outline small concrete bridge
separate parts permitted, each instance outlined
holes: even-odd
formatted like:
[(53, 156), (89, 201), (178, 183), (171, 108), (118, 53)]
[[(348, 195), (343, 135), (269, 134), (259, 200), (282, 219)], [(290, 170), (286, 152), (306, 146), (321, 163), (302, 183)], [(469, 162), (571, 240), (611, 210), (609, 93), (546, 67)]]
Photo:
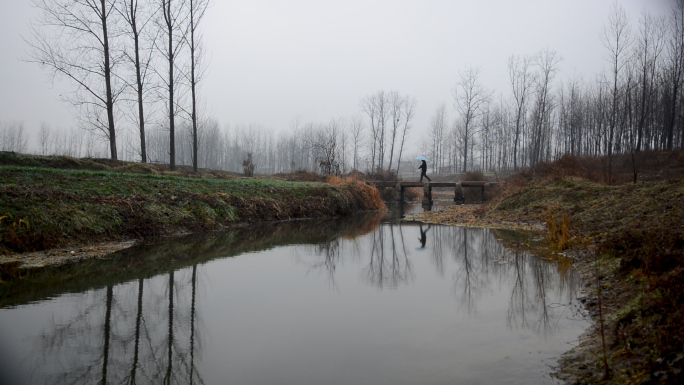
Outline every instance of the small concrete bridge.
[(379, 187), (384, 187), (388, 188), (393, 187), (400, 192), (400, 201), (403, 202), (406, 188), (418, 187), (423, 188), (423, 204), (432, 204), (432, 188), (454, 188), (454, 202), (457, 204), (465, 204), (465, 198), (463, 192), (463, 188), (480, 188), (481, 201), (485, 201), (488, 191), (497, 185), (497, 182), (474, 181), (452, 182), (440, 182), (396, 181), (371, 181), (365, 183)]

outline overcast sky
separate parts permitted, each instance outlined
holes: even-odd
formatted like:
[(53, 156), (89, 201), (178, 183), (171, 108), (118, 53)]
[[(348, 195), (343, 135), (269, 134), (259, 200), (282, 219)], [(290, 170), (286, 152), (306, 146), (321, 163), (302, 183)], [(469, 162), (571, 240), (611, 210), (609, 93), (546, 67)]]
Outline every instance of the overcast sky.
[[(202, 25), (210, 61), (207, 76), (200, 91), (208, 112), (225, 126), (256, 124), (279, 131), (285, 129), (296, 116), (302, 121), (327, 122), (330, 118), (350, 117), (360, 113), (359, 99), (380, 90), (394, 90), (414, 96), (418, 103), (413, 136), (426, 129), (436, 108), (444, 102), (453, 116), (453, 91), (459, 72), (468, 66), (481, 67), (483, 84), (506, 97), (510, 93), (506, 63), (508, 56), (533, 54), (546, 47), (557, 51), (563, 59), (558, 76), (559, 81), (579, 74), (589, 81), (606, 67), (605, 50), (599, 39), (600, 31), (607, 22), (613, 0), (338, 0), (334, 1), (314, 0), (214, 0)], [(46, 72), (34, 64), (22, 62), (28, 49), (21, 36), (28, 36), (28, 25), (37, 14), (29, 0), (0, 0), (0, 121), (23, 121), (31, 132), (36, 132), (41, 120), (55, 127), (70, 127), (75, 124), (69, 106), (59, 100), (64, 84), (51, 85)], [(674, 0), (618, 0), (630, 16), (635, 31), (640, 13), (645, 9), (655, 15), (666, 14)]]

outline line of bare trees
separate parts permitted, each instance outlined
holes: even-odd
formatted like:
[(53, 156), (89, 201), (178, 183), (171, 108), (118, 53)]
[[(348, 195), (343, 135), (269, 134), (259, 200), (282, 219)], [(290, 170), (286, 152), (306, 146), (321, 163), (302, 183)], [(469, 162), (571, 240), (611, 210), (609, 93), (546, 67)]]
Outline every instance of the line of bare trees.
[[(258, 173), (277, 173), (304, 170), (328, 174), (345, 173), (355, 170), (377, 170), (379, 159), (371, 156), (373, 134), (362, 115), (358, 115), (351, 118), (333, 118), (326, 122), (303, 122), (297, 118), (293, 119), (288, 129), (275, 136), (269, 128), (258, 125), (221, 126), (215, 119), (207, 118), (198, 120), (195, 140), (191, 120), (182, 120), (174, 135), (177, 165), (191, 165), (196, 163), (197, 167), (238, 172), (242, 172), (242, 163), (251, 153)], [(42, 123), (35, 141), (38, 147), (32, 151), (41, 155), (65, 155), (75, 157), (106, 157), (108, 150), (94, 132), (76, 128), (62, 130), (50, 127), (47, 123)], [(375, 146), (386, 146), (384, 159), (395, 171), (400, 166), (411, 121), (414, 115), (415, 99), (407, 96), (402, 103), (410, 109), (398, 109), (392, 124), (388, 124), (388, 140)], [(149, 162), (169, 164), (169, 132), (158, 124), (145, 131), (146, 156)], [(140, 141), (135, 132), (123, 129), (118, 136), (118, 152), (122, 160), (139, 160)], [(22, 123), (0, 123), (0, 132), (9, 137), (20, 135), (23, 139), (24, 146), (14, 146), (15, 141), (9, 141), (1, 150), (8, 151), (27, 152), (28, 135), (24, 132)]]
[[(223, 126), (198, 111), (197, 87), (203, 76), (203, 51), (198, 26), (208, 5), (207, 0), (33, 0), (43, 13), (29, 40), (33, 49), (32, 60), (77, 85), (66, 97), (80, 113), (83, 129), (102, 133), (107, 140), (109, 156), (126, 159), (187, 165), (240, 172), (245, 158), (251, 153), (258, 173), (285, 172), (304, 170), (328, 173), (384, 170), (410, 172), (411, 165), (404, 164), (406, 141), (414, 120), (416, 101), (413, 96), (382, 90), (360, 99), (358, 115), (321, 122), (292, 121), (288, 130), (276, 135), (262, 126)], [(562, 57), (549, 47), (531, 55), (512, 55), (508, 60), (509, 87), (498, 95), (482, 86), (480, 69), (468, 66), (458, 73), (451, 102), (437, 106), (418, 150), (429, 158), (433, 173), (452, 173), (476, 170), (518, 169), (567, 155), (607, 156), (609, 175), (613, 154), (684, 148), (684, 104), (681, 93), (684, 78), (684, 0), (678, 0), (669, 15), (657, 18), (644, 11), (634, 23), (616, 2), (599, 37), (605, 46), (606, 72), (587, 79), (579, 75), (562, 81), (557, 77)], [(64, 134), (60, 142), (46, 124), (39, 132), (39, 154), (60, 153), (103, 157), (107, 155), (91, 135)], [(21, 123), (0, 123), (0, 131), (7, 137), (19, 135)], [(26, 151), (26, 140), (2, 140), (4, 150)], [(121, 126), (137, 127), (135, 135)], [(56, 41), (49, 32), (62, 31)]]
[(684, 104), (681, 93), (684, 80), (684, 1), (678, 0), (668, 17), (655, 17), (644, 10), (634, 27), (623, 9), (615, 3), (600, 37), (605, 49), (607, 71), (587, 80), (579, 76), (560, 82), (555, 80), (562, 57), (552, 49), (544, 49), (533, 55), (509, 57), (508, 64), (510, 84), (510, 96), (496, 98), (481, 85), (479, 68), (467, 68), (460, 72), (454, 91), (453, 109), (455, 116), (451, 118), (446, 104), (437, 108), (430, 122), (429, 135), (421, 144), (421, 150), (432, 159), (433, 172), (444, 173), (472, 170), (516, 169), (555, 159), (565, 154), (607, 157), (609, 180), (613, 154), (650, 150), (670, 150), (684, 147)]
[(417, 103), (415, 98), (409, 95), (403, 96), (397, 91), (386, 92), (382, 90), (362, 99), (360, 103), (361, 109), (368, 118), (370, 131), (369, 132), (370, 170), (394, 170), (393, 163), (396, 158), (396, 170), (400, 168), (402, 154), (404, 147), (407, 133), (409, 132)]
[(137, 126), (139, 132), (138, 159), (142, 162), (148, 162), (147, 129), (149, 121), (168, 130), (169, 144), (168, 153), (170, 169), (174, 170), (176, 162), (175, 134), (177, 118), (189, 123), (193, 146), (193, 166), (197, 168), (198, 119), (198, 87), (203, 75), (203, 46), (199, 28), (210, 0), (32, 0), (41, 13), (32, 26), (30, 36), (26, 39), (31, 49), (27, 61), (36, 63), (50, 72), (54, 81), (64, 79), (73, 85), (72, 92), (63, 97), (78, 113), (80, 127), (100, 133), (109, 143), (109, 155), (113, 160), (119, 157), (117, 136), (126, 122)]

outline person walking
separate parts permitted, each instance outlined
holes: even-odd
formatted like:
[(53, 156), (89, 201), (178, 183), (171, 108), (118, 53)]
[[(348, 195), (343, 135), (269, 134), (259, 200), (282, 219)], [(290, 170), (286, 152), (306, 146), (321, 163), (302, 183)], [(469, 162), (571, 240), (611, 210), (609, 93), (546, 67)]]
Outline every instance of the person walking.
[(424, 176), (430, 183), (431, 179), (426, 175), (427, 165), (425, 160), (421, 160), (421, 164), (419, 167), (420, 171), (421, 169), (420, 182), (422, 182)]

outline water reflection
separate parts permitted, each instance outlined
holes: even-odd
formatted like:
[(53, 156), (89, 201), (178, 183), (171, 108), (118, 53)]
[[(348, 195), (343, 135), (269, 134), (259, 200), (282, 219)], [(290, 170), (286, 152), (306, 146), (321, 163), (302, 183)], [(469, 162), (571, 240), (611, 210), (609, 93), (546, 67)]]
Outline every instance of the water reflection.
[[(388, 368), (418, 365), (431, 368), (448, 381), (467, 378), (448, 360), (444, 367), (435, 368), (428, 354), (424, 363), (413, 356), (432, 346), (427, 340), (412, 349), (411, 334), (435, 328), (445, 341), (459, 341), (437, 349), (441, 358), (460, 355), (458, 349), (490, 344), (459, 333), (468, 327), (440, 327), (444, 320), (422, 312), (420, 317), (405, 317), (426, 306), (432, 311), (448, 309), (481, 327), (490, 323), (506, 327), (486, 332), (494, 339), (505, 340), (506, 330), (525, 330), (537, 335), (554, 336), (567, 327), (567, 319), (575, 310), (574, 295), (580, 285), (576, 274), (562, 265), (505, 249), (497, 239), (501, 235), (490, 230), (400, 223), (379, 224), (377, 216), (363, 225), (335, 225), (330, 233), (320, 232), (326, 227), (318, 223), (309, 238), (300, 235), (297, 241), (278, 242), (276, 238), (292, 230), (284, 227), (219, 234), (194, 244), (188, 240), (140, 249), (138, 257), (161, 263), (151, 276), (149, 266), (136, 270), (138, 277), (39, 302), (0, 310), (0, 346), (16, 348), (17, 367), (28, 383), (71, 384), (126, 384), (147, 383), (180, 384), (225, 383), (230, 378), (238, 383), (255, 382), (255, 378), (282, 383), (344, 383), (352, 380), (350, 371), (368, 374), (362, 381), (374, 383), (424, 383), (407, 373), (397, 378)], [(382, 349), (386, 339), (376, 341), (398, 322), (410, 322), (405, 342), (395, 341), (412, 361), (408, 363), (396, 362), (396, 352)], [(297, 376), (310, 371), (308, 362), (329, 358), (334, 362), (342, 353), (350, 367), (347, 371)], [(360, 351), (374, 351), (377, 371), (365, 363), (349, 360), (348, 354), (359, 354), (358, 347), (347, 346), (347, 340), (371, 331)], [(306, 320), (335, 318), (328, 328), (336, 331), (327, 344), (320, 345), (322, 323), (307, 324)], [(376, 323), (354, 321), (361, 314), (384, 321)], [(379, 293), (403, 292), (399, 298), (390, 294), (377, 295), (364, 291), (363, 285)], [(264, 365), (257, 374), (246, 370), (263, 359)], [(172, 260), (164, 273), (161, 254)], [(253, 254), (233, 260), (224, 258), (246, 252)], [(279, 331), (278, 337), (265, 338), (275, 326)], [(439, 302), (443, 294), (448, 294), (446, 303)], [(271, 235), (257, 239), (257, 232)], [(520, 383), (530, 380), (527, 372)], [(267, 365), (270, 354), (276, 360)], [(320, 290), (322, 284), (333, 290)], [(498, 382), (495, 377), (483, 382)], [(506, 382), (516, 383), (505, 375)]]
[(426, 244), (427, 239), (426, 236), (428, 230), (430, 229), (431, 225), (428, 224), (426, 229), (424, 231), (422, 224), (419, 224), (420, 230), (420, 236), (419, 240), (421, 245), (421, 248), (424, 249)]

